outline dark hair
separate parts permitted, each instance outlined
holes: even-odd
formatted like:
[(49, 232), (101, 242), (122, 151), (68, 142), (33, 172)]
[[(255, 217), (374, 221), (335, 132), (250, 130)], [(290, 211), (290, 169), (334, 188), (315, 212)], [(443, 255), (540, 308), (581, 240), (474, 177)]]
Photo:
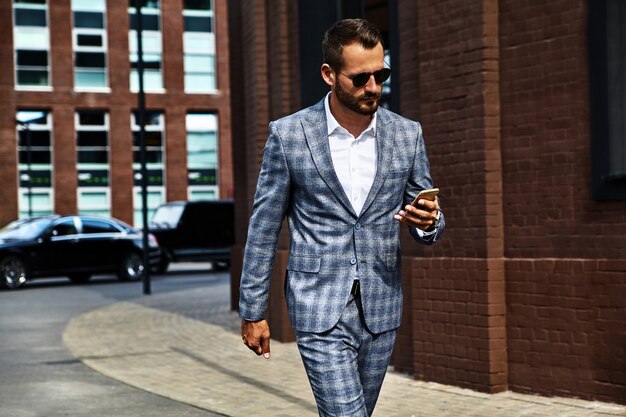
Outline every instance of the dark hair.
[(345, 19), (336, 22), (328, 29), (324, 35), (322, 44), (323, 54), (323, 62), (327, 64), (336, 71), (340, 71), (343, 65), (343, 59), (342, 55), (343, 47), (354, 43), (358, 43), (366, 49), (371, 49), (382, 43), (382, 37), (380, 31), (373, 24), (366, 20), (362, 19)]

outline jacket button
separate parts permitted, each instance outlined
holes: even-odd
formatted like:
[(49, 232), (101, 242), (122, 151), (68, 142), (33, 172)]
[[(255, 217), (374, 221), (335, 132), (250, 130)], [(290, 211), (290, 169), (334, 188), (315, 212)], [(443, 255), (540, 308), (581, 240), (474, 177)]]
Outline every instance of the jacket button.
[(355, 225), (355, 229), (358, 230), (362, 227), (361, 226), (360, 223), (356, 223)]
[(350, 262), (352, 265), (356, 264), (357, 261), (356, 258), (352, 258), (350, 261)]

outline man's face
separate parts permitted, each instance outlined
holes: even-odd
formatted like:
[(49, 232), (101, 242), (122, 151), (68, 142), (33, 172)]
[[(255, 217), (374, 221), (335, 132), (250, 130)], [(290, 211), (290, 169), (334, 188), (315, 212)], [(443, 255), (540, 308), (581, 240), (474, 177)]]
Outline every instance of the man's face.
[(335, 86), (334, 93), (339, 103), (348, 109), (362, 115), (371, 115), (376, 112), (381, 94), (382, 90), (382, 85), (377, 85), (372, 75), (367, 83), (361, 87), (355, 87), (352, 81), (348, 76), (354, 75), (365, 72), (372, 73), (377, 70), (384, 68), (384, 53), (382, 45), (379, 43), (374, 49), (366, 49), (359, 44), (355, 43), (344, 47), (342, 52), (344, 64), (340, 71), (336, 73), (337, 79)]

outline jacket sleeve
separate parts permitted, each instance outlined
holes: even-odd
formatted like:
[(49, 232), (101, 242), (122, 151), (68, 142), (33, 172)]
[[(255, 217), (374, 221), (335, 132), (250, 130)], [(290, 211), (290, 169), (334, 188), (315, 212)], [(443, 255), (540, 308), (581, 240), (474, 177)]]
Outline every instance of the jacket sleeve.
[(253, 203), (253, 211), (249, 224), (247, 240), (245, 248), (242, 272), (240, 284), (239, 314), (241, 318), (253, 321), (264, 319), (267, 307), (271, 275), (279, 233), (289, 204), (290, 175), (283, 147), (274, 123), (270, 123), (269, 127), (270, 133), (264, 151), (263, 159)]
[[(417, 126), (417, 136), (414, 159), (410, 177), (406, 187), (403, 206), (410, 203), (420, 191), (424, 189), (433, 188), (433, 184), (429, 170), (429, 163), (424, 142), (421, 125), (416, 122)], [(437, 229), (429, 233), (419, 233), (417, 229), (413, 227), (409, 227), (410, 234), (418, 242), (429, 245), (433, 244), (439, 239), (445, 228), (445, 219), (444, 214), (440, 209), (440, 221)]]

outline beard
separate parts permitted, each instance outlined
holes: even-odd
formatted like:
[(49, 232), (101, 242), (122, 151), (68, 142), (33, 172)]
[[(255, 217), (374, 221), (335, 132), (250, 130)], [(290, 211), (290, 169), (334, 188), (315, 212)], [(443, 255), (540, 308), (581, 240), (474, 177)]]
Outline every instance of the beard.
[[(342, 88), (341, 83), (336, 83), (334, 92), (336, 95), (338, 101), (345, 107), (359, 114), (368, 116), (374, 114), (378, 108), (378, 101), (380, 98), (380, 93), (366, 93), (360, 96), (354, 96)], [(365, 99), (369, 99), (373, 102), (362, 102), (360, 101)]]

